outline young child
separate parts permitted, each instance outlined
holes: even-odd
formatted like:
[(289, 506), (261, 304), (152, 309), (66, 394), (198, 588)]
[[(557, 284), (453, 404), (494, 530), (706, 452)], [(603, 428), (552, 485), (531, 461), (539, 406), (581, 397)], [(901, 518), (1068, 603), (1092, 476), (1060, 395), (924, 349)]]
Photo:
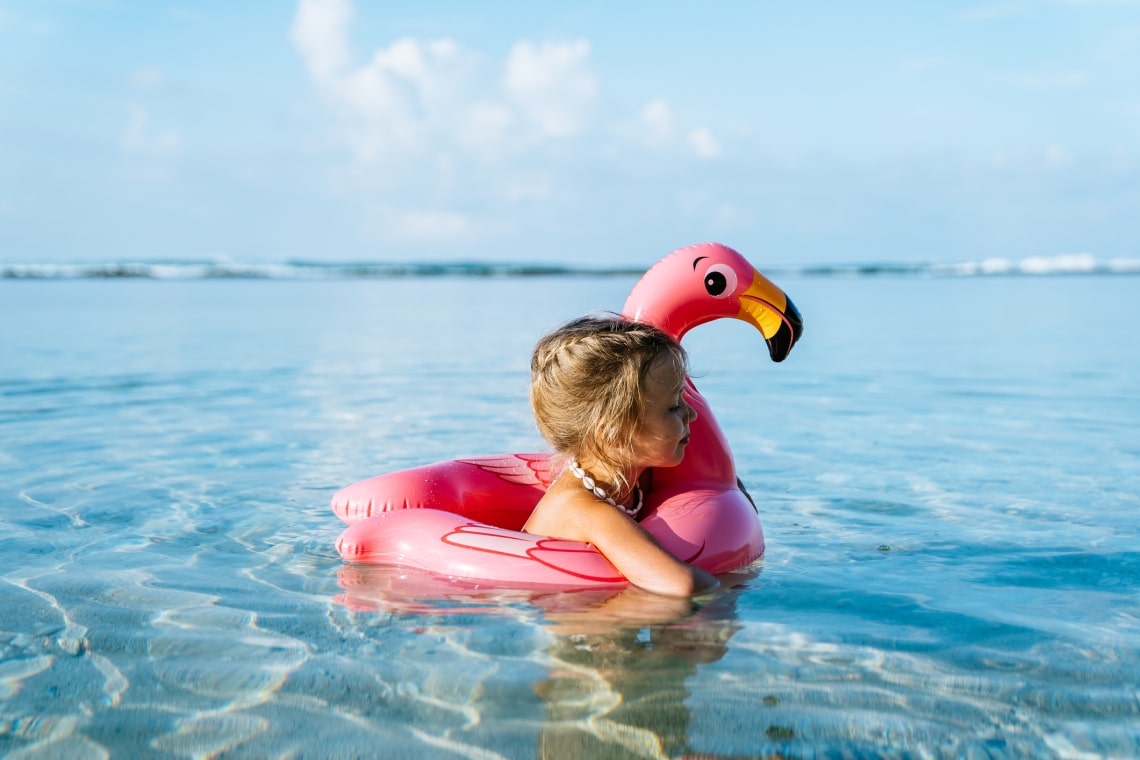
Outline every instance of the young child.
[(664, 595), (687, 596), (713, 589), (718, 583), (712, 575), (669, 554), (638, 523), (646, 493), (652, 486), (652, 468), (676, 466), (682, 460), (689, 437), (689, 424), (697, 415), (681, 396), (687, 374), (687, 356), (679, 344), (657, 328), (616, 317), (585, 317), (573, 321), (539, 340), (532, 357), (531, 401), (539, 431), (566, 463), (523, 527), (526, 532), (593, 544), (634, 586)]

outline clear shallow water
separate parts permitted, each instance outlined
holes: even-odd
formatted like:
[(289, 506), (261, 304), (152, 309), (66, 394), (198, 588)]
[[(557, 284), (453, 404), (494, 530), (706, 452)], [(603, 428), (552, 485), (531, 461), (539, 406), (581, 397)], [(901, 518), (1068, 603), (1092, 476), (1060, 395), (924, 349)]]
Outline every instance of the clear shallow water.
[(734, 448), (741, 474), (760, 505), (768, 542), (767, 557), (698, 610), (633, 595), (478, 593), (383, 569), (346, 566), (331, 547), (341, 527), (327, 507), (336, 488), (383, 471), (460, 455), (540, 449), (525, 400), (530, 345), (546, 328), (594, 307), (620, 308), (633, 277), (316, 281), (0, 281), (0, 525), (0, 753), (12, 757), (358, 756), (541, 757), (1135, 756), (1140, 753), (1140, 553), (1137, 536), (1140, 478), (1140, 304), (1134, 277), (789, 279), (781, 281), (806, 317), (807, 335), (785, 364), (772, 365), (758, 335), (739, 322), (707, 324), (687, 339), (699, 380)]

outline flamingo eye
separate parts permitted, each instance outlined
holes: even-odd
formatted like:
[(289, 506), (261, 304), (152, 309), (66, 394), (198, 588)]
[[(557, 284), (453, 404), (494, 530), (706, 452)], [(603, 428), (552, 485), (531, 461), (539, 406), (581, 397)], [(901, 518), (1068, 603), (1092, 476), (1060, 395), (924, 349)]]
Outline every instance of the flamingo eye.
[(735, 292), (738, 282), (736, 272), (729, 266), (725, 264), (714, 264), (707, 269), (704, 275), (704, 285), (708, 294), (715, 298), (726, 298)]

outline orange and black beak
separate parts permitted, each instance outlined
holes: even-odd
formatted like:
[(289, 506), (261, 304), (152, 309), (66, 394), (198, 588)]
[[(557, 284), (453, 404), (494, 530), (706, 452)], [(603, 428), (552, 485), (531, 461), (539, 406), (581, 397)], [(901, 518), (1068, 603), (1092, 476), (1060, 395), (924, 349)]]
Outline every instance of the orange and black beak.
[(765, 338), (773, 361), (782, 362), (802, 335), (803, 322), (798, 310), (786, 294), (759, 272), (754, 270), (752, 284), (739, 297), (741, 308), (736, 317), (755, 326)]

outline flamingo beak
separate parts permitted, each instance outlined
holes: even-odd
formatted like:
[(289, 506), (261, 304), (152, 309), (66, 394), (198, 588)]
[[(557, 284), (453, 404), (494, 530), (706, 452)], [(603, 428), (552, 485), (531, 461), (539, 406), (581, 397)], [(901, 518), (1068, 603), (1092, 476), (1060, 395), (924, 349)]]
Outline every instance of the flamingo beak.
[(752, 283), (739, 297), (741, 306), (738, 318), (755, 326), (763, 335), (768, 345), (771, 359), (776, 362), (783, 361), (802, 334), (803, 326), (802, 318), (795, 306), (786, 294), (755, 269)]

